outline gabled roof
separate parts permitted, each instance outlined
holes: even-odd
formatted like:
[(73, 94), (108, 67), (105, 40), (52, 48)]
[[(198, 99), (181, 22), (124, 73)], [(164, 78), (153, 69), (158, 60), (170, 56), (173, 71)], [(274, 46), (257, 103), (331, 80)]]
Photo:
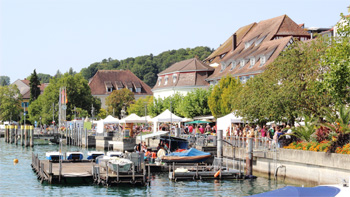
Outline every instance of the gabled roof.
[[(239, 76), (259, 74), (265, 70), (267, 65), (273, 61), (288, 44), (292, 42), (292, 37), (300, 38), (305, 40), (310, 38), (310, 34), (293, 21), (286, 15), (282, 15), (271, 19), (261, 21), (250, 30), (242, 39), (242, 40), (235, 50), (228, 53), (220, 60), (221, 65), (216, 68), (214, 72), (207, 80), (219, 79), (224, 76), (228, 75)], [(260, 57), (265, 55), (266, 59), (265, 65), (260, 66)], [(255, 58), (255, 65), (251, 66), (249, 62), (249, 58)], [(236, 61), (236, 67), (232, 68), (232, 61)], [(245, 65), (240, 65), (240, 60), (245, 60)]]
[(189, 59), (185, 60), (175, 63), (163, 71), (158, 74), (158, 76), (165, 75), (163, 74), (168, 74), (176, 72), (196, 71), (210, 71), (214, 70), (213, 68), (209, 66), (205, 63), (201, 61), (196, 58), (191, 58), (193, 59)]
[[(218, 47), (215, 51), (206, 58), (205, 61), (210, 61), (208, 60), (214, 59), (209, 63), (214, 63), (220, 60), (220, 56), (227, 53), (233, 49), (233, 36), (230, 36), (225, 42)], [(234, 34), (236, 34), (236, 45), (238, 46), (242, 40), (245, 35), (257, 24), (255, 23), (251, 23), (251, 24), (244, 26), (238, 29)]]
[(89, 83), (92, 95), (101, 95), (110, 94), (110, 92), (107, 92), (106, 87), (112, 87), (114, 91), (115, 90), (119, 88), (124, 88), (124, 87), (136, 89), (133, 86), (133, 84), (138, 84), (136, 88), (140, 87), (141, 85), (141, 92), (139, 93), (133, 91), (135, 95), (152, 95), (152, 92), (150, 87), (141, 80), (129, 70), (98, 70), (94, 76), (91, 79)]

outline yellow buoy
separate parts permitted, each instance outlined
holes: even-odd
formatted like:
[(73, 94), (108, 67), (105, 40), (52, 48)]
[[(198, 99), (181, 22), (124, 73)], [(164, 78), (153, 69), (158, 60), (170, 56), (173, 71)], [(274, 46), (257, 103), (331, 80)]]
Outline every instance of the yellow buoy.
[(18, 159), (14, 159), (13, 162), (15, 166), (18, 162)]

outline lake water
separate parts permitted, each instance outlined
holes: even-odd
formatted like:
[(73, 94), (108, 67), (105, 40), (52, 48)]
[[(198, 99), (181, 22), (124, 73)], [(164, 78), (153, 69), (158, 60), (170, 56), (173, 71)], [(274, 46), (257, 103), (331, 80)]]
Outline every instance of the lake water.
[[(150, 186), (142, 187), (127, 186), (113, 187), (107, 187), (92, 185), (83, 185), (69, 186), (41, 184), (37, 179), (36, 174), (32, 171), (31, 164), (31, 158), (32, 152), (39, 155), (39, 159), (45, 159), (45, 152), (52, 151), (58, 151), (58, 145), (51, 145), (44, 141), (35, 141), (35, 148), (23, 147), (5, 143), (4, 138), (0, 138), (0, 196), (105, 196), (109, 195), (126, 196), (217, 196), (246, 196), (276, 189), (286, 186), (288, 184), (260, 177), (254, 180), (225, 180), (217, 181), (213, 180), (205, 181), (181, 181), (175, 182), (168, 180), (168, 173), (161, 173), (153, 174)], [(80, 150), (73, 146), (63, 147), (63, 152), (69, 151), (82, 151), (86, 156), (87, 149)], [(17, 165), (12, 164), (15, 157), (20, 161)]]

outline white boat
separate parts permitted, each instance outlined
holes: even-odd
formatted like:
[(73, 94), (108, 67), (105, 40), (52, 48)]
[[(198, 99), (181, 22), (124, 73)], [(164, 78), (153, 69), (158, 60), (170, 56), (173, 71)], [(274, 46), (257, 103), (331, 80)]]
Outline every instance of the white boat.
[(109, 151), (107, 152), (107, 156), (112, 157), (123, 157), (124, 153), (123, 155), (123, 152)]
[(111, 170), (115, 172), (119, 171), (120, 172), (128, 172), (131, 168), (133, 162), (131, 160), (122, 158), (115, 157), (111, 157), (108, 162), (108, 165)]
[(67, 160), (75, 161), (79, 161), (83, 159), (83, 153), (81, 152), (69, 152), (65, 153), (67, 154)]
[(89, 154), (88, 155), (87, 159), (90, 160), (95, 160), (96, 158), (96, 157), (100, 156), (104, 156), (104, 152), (98, 151), (91, 151), (87, 153)]
[(63, 154), (59, 152), (46, 152), (46, 159), (53, 161), (59, 161), (59, 158), (63, 159)]

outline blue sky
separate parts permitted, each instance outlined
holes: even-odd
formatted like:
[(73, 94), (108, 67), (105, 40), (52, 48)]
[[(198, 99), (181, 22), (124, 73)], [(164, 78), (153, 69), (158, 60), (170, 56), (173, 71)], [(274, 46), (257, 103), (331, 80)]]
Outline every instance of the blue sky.
[(215, 49), (240, 27), (255, 22), (286, 14), (298, 24), (305, 23), (305, 27), (331, 27), (338, 21), (341, 12), (347, 13), (347, 8), (350, 4), (349, 0), (247, 0), (243, 1), (225, 0), (139, 0), (0, 0), (0, 75), (10, 76), (11, 82), (27, 77), (36, 69), (37, 73), (55, 74), (57, 70), (65, 73), (71, 67), (78, 72), (92, 63), (100, 61), (105, 58), (122, 59), (153, 53), (155, 55), (168, 50), (200, 46), (207, 46)]

